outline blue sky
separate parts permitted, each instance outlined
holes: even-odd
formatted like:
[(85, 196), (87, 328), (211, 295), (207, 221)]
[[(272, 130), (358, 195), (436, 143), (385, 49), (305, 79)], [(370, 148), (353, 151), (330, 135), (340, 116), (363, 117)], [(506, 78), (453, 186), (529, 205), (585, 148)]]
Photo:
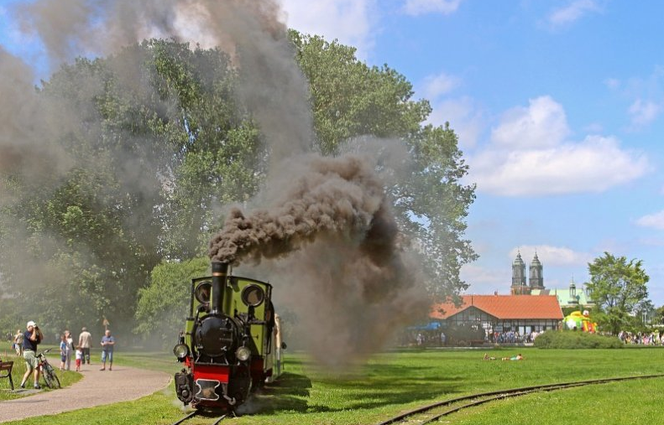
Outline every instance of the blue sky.
[(662, 46), (664, 3), (579, 0), (493, 2), (465, 0), (318, 1), (314, 7), (301, 0), (283, 0), (290, 27), (357, 46), (359, 57), (374, 65), (386, 63), (406, 76), (415, 85), (416, 98), (429, 98), (434, 108), (430, 121), (439, 125), (448, 120), (459, 136), (461, 148), (470, 167), (469, 182), (477, 182), (477, 200), (470, 209), (468, 234), (481, 258), (463, 269), (462, 274), (470, 286), (467, 293), (508, 293), (511, 280), (511, 264), (519, 249), (528, 264), (536, 251), (544, 266), (545, 287), (565, 289), (573, 278), (578, 286), (588, 280), (587, 263), (605, 252), (640, 260), (651, 279), (649, 285), (650, 299), (658, 306), (664, 304), (662, 249), (664, 245), (664, 185), (662, 148), (664, 129), (664, 50)]
[[(656, 306), (664, 305), (664, 268), (661, 254), (664, 243), (664, 160), (661, 147), (664, 130), (664, 49), (661, 44), (664, 2), (620, 2), (616, 0), (530, 0), (491, 2), (476, 0), (282, 0), (283, 15), (289, 27), (357, 47), (359, 57), (373, 65), (389, 64), (415, 85), (415, 98), (428, 98), (435, 109), (429, 121), (439, 125), (448, 120), (459, 136), (460, 145), (470, 169), (467, 183), (477, 183), (477, 199), (470, 209), (468, 236), (481, 258), (463, 269), (462, 276), (471, 285), (468, 294), (508, 293), (511, 280), (511, 264), (519, 249), (528, 264), (536, 251), (544, 266), (545, 287), (565, 288), (573, 278), (578, 286), (588, 280), (587, 263), (607, 251), (618, 256), (642, 260), (650, 279), (649, 294)], [(0, 45), (26, 59), (46, 78), (48, 63), (37, 40), (19, 32), (6, 7), (16, 0), (0, 0)]]

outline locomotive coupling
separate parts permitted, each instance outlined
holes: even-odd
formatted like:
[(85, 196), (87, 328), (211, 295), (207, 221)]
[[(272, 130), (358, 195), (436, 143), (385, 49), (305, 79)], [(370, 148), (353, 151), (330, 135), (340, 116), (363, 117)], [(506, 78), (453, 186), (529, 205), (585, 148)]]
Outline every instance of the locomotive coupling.
[(186, 405), (190, 403), (193, 399), (194, 394), (193, 391), (193, 377), (191, 373), (187, 373), (186, 369), (182, 369), (182, 371), (175, 374), (175, 388), (177, 397), (181, 401)]

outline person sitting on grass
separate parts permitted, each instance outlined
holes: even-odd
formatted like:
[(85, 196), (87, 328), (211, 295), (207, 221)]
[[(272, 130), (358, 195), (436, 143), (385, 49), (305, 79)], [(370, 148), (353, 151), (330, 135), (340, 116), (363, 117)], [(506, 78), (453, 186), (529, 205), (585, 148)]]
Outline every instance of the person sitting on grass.
[(509, 360), (512, 361), (516, 361), (523, 360), (523, 357), (521, 353), (520, 353), (515, 356), (511, 357), (503, 357), (502, 360), (505, 361)]

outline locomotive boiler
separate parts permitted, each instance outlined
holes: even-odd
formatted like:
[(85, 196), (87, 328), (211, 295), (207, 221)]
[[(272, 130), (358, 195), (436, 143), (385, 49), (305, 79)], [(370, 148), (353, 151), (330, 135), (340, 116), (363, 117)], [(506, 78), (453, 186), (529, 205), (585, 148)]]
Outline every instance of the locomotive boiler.
[(272, 287), (269, 283), (229, 274), (229, 265), (221, 262), (212, 262), (212, 276), (194, 278), (191, 284), (190, 307), (184, 330), (180, 335), (178, 344), (172, 349), (176, 358), (184, 364), (182, 370), (175, 374), (176, 395), (185, 405), (189, 404), (198, 409), (208, 409), (219, 408), (232, 410), (247, 400), (252, 391), (265, 383), (274, 381), (282, 372), (281, 354), (286, 345), (281, 341), (280, 325), (271, 300)]

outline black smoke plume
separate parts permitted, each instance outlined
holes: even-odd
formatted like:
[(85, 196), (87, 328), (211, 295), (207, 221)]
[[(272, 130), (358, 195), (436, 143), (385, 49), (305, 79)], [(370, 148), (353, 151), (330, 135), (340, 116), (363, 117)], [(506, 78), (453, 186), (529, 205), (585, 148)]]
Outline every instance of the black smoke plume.
[(324, 158), (313, 155), (299, 160), (299, 165), (281, 168), (283, 176), (274, 180), (287, 183), (286, 187), (277, 185), (273, 188), (280, 193), (268, 206), (246, 214), (236, 207), (231, 209), (223, 228), (211, 241), (209, 254), (212, 260), (236, 264), (245, 263), (256, 264), (266, 260), (278, 260), (279, 266), (268, 265), (266, 270), (270, 277), (277, 280), (277, 298), (300, 314), (300, 337), (305, 340), (309, 349), (319, 361), (332, 366), (346, 364), (361, 359), (383, 347), (396, 332), (427, 310), (426, 298), (420, 288), (416, 258), (408, 254), (391, 209), (384, 183), (375, 171), (375, 163), (368, 156), (350, 154), (337, 158)]
[(247, 258), (258, 263), (262, 258), (273, 259), (284, 256), (298, 249), (304, 244), (323, 236), (336, 236), (359, 248), (377, 264), (385, 264), (387, 259), (393, 256), (397, 231), (395, 220), (388, 212), (389, 208), (382, 185), (374, 171), (362, 157), (348, 156), (341, 158), (310, 157), (304, 175), (293, 177), (293, 186), (286, 189), (283, 198), (271, 208), (255, 210), (248, 217), (238, 208), (232, 208), (222, 231), (211, 240), (209, 254), (212, 260), (236, 264)]

